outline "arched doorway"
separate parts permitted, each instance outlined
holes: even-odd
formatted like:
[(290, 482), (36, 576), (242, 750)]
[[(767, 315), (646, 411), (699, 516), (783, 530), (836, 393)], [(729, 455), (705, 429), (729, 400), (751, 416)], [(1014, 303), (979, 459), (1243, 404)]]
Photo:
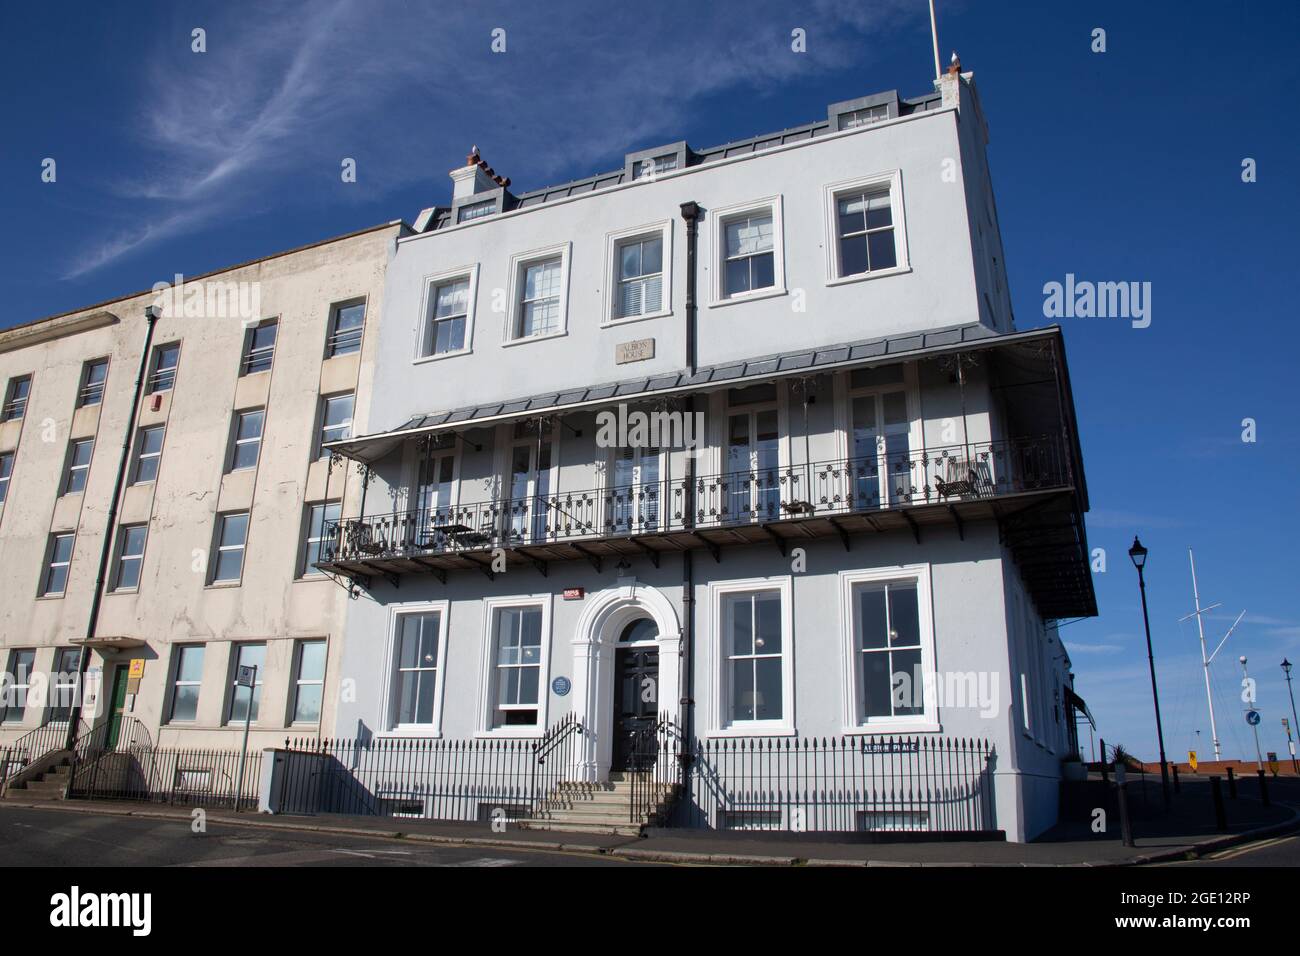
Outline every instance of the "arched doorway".
[(639, 770), (632, 745), (639, 734), (653, 728), (660, 712), (658, 627), (650, 617), (641, 617), (633, 620), (623, 628), (615, 648), (614, 671), (613, 731), (611, 771)]
[(676, 720), (680, 694), (681, 630), (677, 611), (672, 602), (656, 588), (625, 580), (615, 587), (589, 596), (573, 637), (574, 664), (573, 713), (584, 725), (583, 745), (584, 749), (583, 780), (600, 781), (627, 756), (615, 744), (663, 713)]

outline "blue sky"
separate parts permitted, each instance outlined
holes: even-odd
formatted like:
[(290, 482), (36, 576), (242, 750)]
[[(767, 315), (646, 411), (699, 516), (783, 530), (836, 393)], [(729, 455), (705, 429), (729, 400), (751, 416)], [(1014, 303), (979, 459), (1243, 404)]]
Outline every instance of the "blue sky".
[[(6, 130), (0, 145), (0, 327), (25, 321), (388, 220), (406, 218), (450, 195), (447, 173), (473, 145), (518, 191), (620, 166), (624, 152), (681, 138), (701, 147), (824, 117), (826, 103), (890, 88), (912, 96), (929, 90), (932, 66), (925, 0), (516, 5), (323, 1), (312, 3), (9, 3), (0, 18), (8, 42), (0, 71)], [(1247, 654), (1259, 685), (1263, 748), (1286, 751), (1279, 719), (1289, 710), (1278, 661), (1300, 658), (1300, 604), (1295, 549), (1300, 481), (1294, 282), (1300, 146), (1294, 105), (1300, 80), (1300, 7), (1292, 3), (939, 2), (940, 44), (975, 72), (991, 128), (990, 155), (1018, 325), (1044, 325), (1042, 285), (1071, 273), (1088, 280), (1152, 282), (1152, 325), (1143, 330), (1117, 319), (1064, 319), (1091, 496), (1090, 546), (1106, 549), (1107, 572), (1095, 575), (1101, 616), (1065, 628), (1079, 687), (1107, 739), (1153, 757), (1155, 737), (1135, 574), (1125, 553), (1135, 531), (1151, 550), (1147, 576), (1168, 751), (1211, 750), (1194, 624), (1177, 622), (1192, 606), (1186, 549), (1196, 548), (1203, 600), (1225, 604), (1207, 623), (1218, 636), (1243, 607), (1249, 614), (1214, 666), (1221, 737), (1228, 756), (1254, 756), (1238, 695), (1236, 655)], [(807, 54), (789, 52), (793, 28), (807, 30)], [(1244, 157), (1258, 161), (1258, 182), (1240, 181)], [(190, 52), (193, 28), (206, 29), (207, 53)], [(340, 181), (344, 157), (357, 160), (357, 183)], [(506, 54), (491, 53), (490, 32), (506, 29)], [(57, 160), (57, 182), (40, 181), (45, 157)], [(1090, 51), (1095, 27), (1106, 29), (1107, 52)], [(1243, 443), (1241, 421), (1257, 421), (1257, 442)]]

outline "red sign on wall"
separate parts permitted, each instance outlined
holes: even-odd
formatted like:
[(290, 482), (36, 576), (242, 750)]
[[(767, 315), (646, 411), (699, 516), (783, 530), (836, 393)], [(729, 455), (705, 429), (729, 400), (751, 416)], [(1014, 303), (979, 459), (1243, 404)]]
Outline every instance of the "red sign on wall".
[(572, 588), (565, 588), (563, 592), (563, 600), (582, 600), (585, 596), (585, 589), (581, 587), (574, 587)]

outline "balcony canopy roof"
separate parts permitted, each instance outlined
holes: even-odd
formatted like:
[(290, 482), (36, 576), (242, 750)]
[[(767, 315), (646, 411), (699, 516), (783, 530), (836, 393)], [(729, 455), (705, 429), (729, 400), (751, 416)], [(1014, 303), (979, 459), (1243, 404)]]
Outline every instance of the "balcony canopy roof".
[[(433, 433), (459, 432), (504, 422), (553, 415), (627, 401), (669, 397), (810, 374), (938, 357), (944, 354), (1020, 345), (1025, 357), (1016, 363), (1026, 384), (1048, 378), (1055, 387), (1057, 377), (1041, 366), (1042, 345), (1060, 341), (1059, 326), (1000, 335), (980, 324), (974, 323), (919, 333), (854, 342), (817, 349), (804, 349), (700, 368), (694, 374), (684, 371), (626, 380), (415, 416), (391, 430), (326, 443), (326, 449), (370, 465), (392, 453), (406, 440)], [(1052, 424), (1044, 422), (1038, 430), (1057, 430), (1060, 408), (1055, 399), (1050, 403)], [(1064, 368), (1063, 349), (1055, 348), (1051, 350)]]

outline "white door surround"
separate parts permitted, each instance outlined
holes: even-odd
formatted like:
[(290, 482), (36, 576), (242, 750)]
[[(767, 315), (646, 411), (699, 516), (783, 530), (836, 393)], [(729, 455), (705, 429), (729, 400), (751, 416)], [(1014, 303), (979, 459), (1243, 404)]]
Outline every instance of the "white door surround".
[(633, 578), (620, 578), (616, 586), (590, 596), (579, 620), (573, 638), (573, 713), (584, 727), (578, 771), (580, 779), (591, 783), (607, 778), (612, 756), (615, 646), (625, 627), (639, 618), (650, 618), (658, 628), (659, 670), (659, 709), (676, 717), (680, 695), (682, 639), (680, 622), (675, 607), (658, 589), (639, 583)]

